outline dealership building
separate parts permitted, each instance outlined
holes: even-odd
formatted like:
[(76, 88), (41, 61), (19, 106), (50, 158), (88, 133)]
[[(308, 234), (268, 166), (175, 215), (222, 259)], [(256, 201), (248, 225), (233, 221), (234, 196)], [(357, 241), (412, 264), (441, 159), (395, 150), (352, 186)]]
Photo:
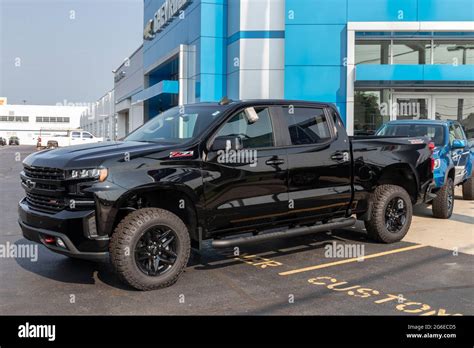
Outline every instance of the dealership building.
[(474, 131), (474, 2), (469, 0), (201, 0), (144, 0), (144, 43), (127, 62), (115, 71), (116, 84), (122, 82), (121, 97), (114, 102), (126, 121), (127, 132), (172, 106), (194, 102), (217, 101), (227, 95), (230, 99), (279, 98), (329, 102), (335, 104), (340, 111), (350, 134), (366, 134), (372, 132), (383, 123), (395, 119), (457, 119), (463, 123), (472, 137)]

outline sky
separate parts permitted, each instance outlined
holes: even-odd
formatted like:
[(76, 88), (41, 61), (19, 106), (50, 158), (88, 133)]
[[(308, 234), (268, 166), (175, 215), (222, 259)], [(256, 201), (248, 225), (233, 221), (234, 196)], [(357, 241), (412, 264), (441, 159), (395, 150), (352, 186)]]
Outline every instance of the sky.
[(50, 105), (74, 103), (79, 105), (94, 102), (113, 88), (114, 77), (112, 72), (131, 54), (141, 45), (143, 33), (143, 0), (0, 0), (0, 97), (8, 97), (8, 104)]

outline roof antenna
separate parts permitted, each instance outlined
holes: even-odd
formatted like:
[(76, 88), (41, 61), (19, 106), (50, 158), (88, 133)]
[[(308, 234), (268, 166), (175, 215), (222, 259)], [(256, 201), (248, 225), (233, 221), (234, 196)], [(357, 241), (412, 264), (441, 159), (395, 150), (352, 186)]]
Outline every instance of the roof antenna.
[(218, 104), (221, 105), (227, 105), (231, 103), (233, 101), (226, 96), (224, 96), (219, 102)]

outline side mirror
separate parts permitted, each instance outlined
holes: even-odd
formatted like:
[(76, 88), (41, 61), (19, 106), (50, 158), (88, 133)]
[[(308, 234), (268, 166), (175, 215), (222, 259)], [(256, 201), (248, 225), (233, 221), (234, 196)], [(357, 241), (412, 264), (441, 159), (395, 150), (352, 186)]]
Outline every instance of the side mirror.
[(455, 139), (452, 143), (452, 148), (454, 149), (465, 148), (467, 146), (467, 142), (465, 140)]
[(242, 148), (242, 142), (241, 138), (233, 136), (220, 136), (215, 138), (212, 145), (210, 150), (214, 152), (221, 151), (238, 150)]
[(252, 124), (258, 121), (259, 119), (259, 117), (256, 111), (253, 107), (249, 107), (244, 110), (245, 117), (247, 121), (248, 124)]

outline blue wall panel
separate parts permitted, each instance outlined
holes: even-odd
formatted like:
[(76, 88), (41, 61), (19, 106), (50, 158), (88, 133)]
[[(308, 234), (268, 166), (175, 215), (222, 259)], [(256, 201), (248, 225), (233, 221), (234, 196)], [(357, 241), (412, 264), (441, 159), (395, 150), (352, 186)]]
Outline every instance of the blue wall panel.
[(286, 0), (286, 20), (287, 24), (346, 24), (347, 14), (347, 0)]
[[(348, 0), (348, 21), (417, 21), (417, 0)], [(327, 2), (332, 0), (323, 0)]]
[(339, 102), (345, 102), (346, 76), (346, 67), (324, 66), (287, 66), (285, 70), (285, 98), (290, 99), (301, 99), (315, 101), (330, 102), (334, 103)]
[(418, 17), (420, 21), (474, 21), (474, 0), (418, 0)]
[(446, 65), (358, 65), (356, 68), (356, 81), (474, 81), (474, 65), (462, 65), (458, 66)]
[(228, 24), (227, 19), (227, 1), (223, 0), (206, 0), (202, 2), (201, 11), (201, 20), (200, 71), (200, 101), (215, 101), (219, 100), (226, 95), (226, 87), (227, 37), (227, 28)]
[(346, 56), (346, 39), (347, 33), (345, 25), (287, 25), (285, 36), (286, 41), (285, 48), (285, 65), (343, 65), (343, 60)]

